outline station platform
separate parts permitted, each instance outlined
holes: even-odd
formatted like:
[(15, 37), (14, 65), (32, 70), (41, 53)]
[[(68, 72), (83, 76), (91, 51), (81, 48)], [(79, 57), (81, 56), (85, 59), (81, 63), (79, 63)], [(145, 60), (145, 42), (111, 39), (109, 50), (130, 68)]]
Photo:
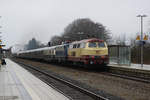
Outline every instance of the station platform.
[(126, 68), (127, 69), (135, 70), (148, 71), (150, 72), (150, 65), (148, 65), (144, 64), (142, 68), (140, 64), (132, 64), (129, 66), (125, 65), (113, 64), (109, 64), (109, 66), (114, 67)]
[(14, 62), (8, 59), (6, 59), (6, 61), (7, 65), (1, 66), (0, 69), (0, 100), (69, 100), (69, 98), (68, 98), (59, 92), (55, 90), (55, 89), (49, 86), (45, 83), (39, 79), (23, 68)]

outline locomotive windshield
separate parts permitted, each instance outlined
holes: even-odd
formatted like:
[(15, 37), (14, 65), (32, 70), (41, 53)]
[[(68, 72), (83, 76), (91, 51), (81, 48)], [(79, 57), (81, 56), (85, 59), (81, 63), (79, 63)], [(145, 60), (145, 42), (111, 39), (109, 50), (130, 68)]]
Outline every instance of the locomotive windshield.
[(97, 48), (101, 47), (105, 47), (105, 46), (104, 42), (89, 42), (88, 45), (88, 47), (93, 48), (99, 47)]
[(93, 47), (97, 47), (97, 46), (96, 42), (89, 42), (89, 45), (88, 46), (92, 48)]
[(98, 45), (98, 47), (105, 47), (105, 46), (104, 42), (99, 42)]

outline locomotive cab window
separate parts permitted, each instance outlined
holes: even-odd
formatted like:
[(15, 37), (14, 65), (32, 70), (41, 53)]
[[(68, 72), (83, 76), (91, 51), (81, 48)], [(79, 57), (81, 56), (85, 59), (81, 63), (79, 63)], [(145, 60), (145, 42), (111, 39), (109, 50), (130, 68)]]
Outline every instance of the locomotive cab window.
[(75, 44), (74, 43), (73, 48), (76, 48), (78, 46)]
[(80, 48), (80, 44), (77, 44), (77, 48)]
[(80, 48), (85, 48), (86, 43), (81, 43)]
[(72, 49), (73, 47), (73, 45), (69, 45), (69, 48)]

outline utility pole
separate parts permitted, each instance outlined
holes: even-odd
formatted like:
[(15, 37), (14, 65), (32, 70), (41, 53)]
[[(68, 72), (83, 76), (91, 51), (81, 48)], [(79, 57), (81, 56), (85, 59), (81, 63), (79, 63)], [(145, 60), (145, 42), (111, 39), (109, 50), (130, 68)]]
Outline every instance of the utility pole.
[(143, 67), (143, 44), (144, 46), (143, 41), (143, 17), (148, 17), (145, 15), (140, 15), (136, 16), (141, 18), (141, 40), (140, 38), (141, 42), (140, 40), (141, 44), (141, 67)]

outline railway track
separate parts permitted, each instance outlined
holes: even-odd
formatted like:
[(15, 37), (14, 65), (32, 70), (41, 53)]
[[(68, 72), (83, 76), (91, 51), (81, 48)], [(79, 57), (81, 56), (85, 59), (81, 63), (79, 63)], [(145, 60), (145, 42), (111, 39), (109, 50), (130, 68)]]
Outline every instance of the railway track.
[(65, 95), (67, 95), (67, 97), (68, 97), (72, 100), (112, 100), (108, 98), (97, 94), (81, 87), (72, 83), (61, 78), (51, 74), (45, 71), (35, 67), (35, 66), (28, 65), (20, 62), (14, 61), (17, 63), (21, 65), (27, 69), (31, 71), (33, 71), (31, 72), (37, 75), (35, 76), (39, 76), (38, 77), (49, 85), (51, 86)]
[[(125, 79), (133, 80), (134, 81), (146, 83), (150, 83), (150, 78), (148, 77), (149, 78), (145, 77), (141, 77), (134, 75), (135, 76), (126, 74), (122, 73), (124, 74), (108, 71), (100, 72), (100, 71), (96, 69), (92, 70), (87, 69), (78, 67), (73, 67), (69, 66), (69, 68), (72, 68), (78, 70), (82, 71), (80, 70), (85, 71), (89, 71), (94, 72), (100, 74), (109, 75), (110, 76), (119, 77)], [(126, 73), (128, 73), (127, 71)]]
[[(81, 71), (86, 71), (90, 72), (88, 71), (93, 72), (100, 74), (109, 75), (110, 76), (119, 77), (125, 79), (127, 79), (139, 82), (148, 83), (149, 85), (150, 81), (150, 78), (148, 77), (141, 77), (140, 75), (140, 77), (136, 75), (133, 76), (133, 75), (124, 74), (129, 72), (123, 72), (123, 74), (109, 71), (99, 72), (102, 70), (99, 70), (95, 69), (93, 70), (89, 69), (91, 70), (79, 67), (73, 67), (69, 66), (69, 68), (76, 69), (77, 70), (81, 70), (79, 71), (83, 70)], [(61, 67), (62, 67), (62, 66), (61, 65)], [(114, 70), (114, 69), (113, 68), (113, 70)], [(117, 69), (116, 68), (116, 70), (117, 70)]]
[(102, 74), (112, 76), (121, 78), (135, 81), (140, 82), (146, 83), (150, 84), (150, 78), (148, 77), (144, 77), (133, 75), (128, 75), (127, 73), (129, 72), (126, 72), (126, 74), (123, 73), (124, 74), (108, 71), (110, 70), (106, 69), (104, 71), (101, 69), (92, 69), (88, 70), (90, 69), (81, 68), (77, 67), (79, 68), (75, 67), (77, 68), (72, 67), (70, 68), (76, 69), (81, 71), (82, 69), (82, 71), (93, 72), (98, 74)]
[(150, 81), (150, 80), (146, 79), (142, 78), (144, 79), (134, 76), (129, 76), (115, 73), (111, 72), (102, 72), (101, 74), (109, 75), (110, 76), (119, 77), (125, 79), (127, 79), (139, 82), (148, 83), (149, 85)]
[(71, 68), (76, 69), (81, 71), (82, 69), (82, 71), (93, 72), (98, 74), (102, 74), (112, 76), (121, 78), (135, 81), (139, 82), (148, 83), (149, 85), (150, 81), (150, 78), (148, 77), (143, 77), (139, 76), (141, 77), (134, 75), (130, 75), (126, 74), (122, 73), (124, 74), (113, 72), (112, 72), (107, 69), (103, 71), (101, 70), (103, 69), (88, 69), (77, 67), (79, 68), (75, 67), (68, 67)]
[[(149, 77), (148, 78), (149, 74), (144, 74), (138, 75), (140, 74), (133, 71), (129, 71), (131, 72), (135, 72), (131, 74), (128, 74), (128, 70), (115, 70), (115, 69), (108, 71), (103, 71), (100, 69), (93, 69), (91, 70), (75, 66), (64, 65), (56, 64), (51, 64), (43, 62), (36, 62), (38, 61), (32, 62), (31, 60), (13, 59), (12, 59), (23, 63), (35, 66), (39, 68), (43, 68), (43, 69), (47, 70), (48, 73), (51, 72), (66, 80), (84, 88), (97, 94), (107, 98), (107, 99), (114, 100), (121, 100), (128, 99), (134, 95), (138, 95), (140, 99), (141, 96), (139, 95), (138, 94), (140, 90), (145, 96), (145, 91), (147, 91), (146, 94), (147, 96), (149, 92), (149, 83), (150, 78)], [(117, 92), (121, 94), (117, 95), (115, 94), (116, 92), (111, 93), (107, 87), (107, 86), (105, 87), (105, 82), (106, 84), (110, 81), (115, 88), (113, 89), (117, 89), (123, 91), (121, 90), (125, 88), (119, 87), (120, 83), (124, 85), (123, 86), (123, 87), (131, 89), (128, 93), (128, 89), (127, 91), (119, 92)], [(127, 92), (129, 96), (129, 98), (123, 98), (125, 92), (126, 94)], [(110, 91), (113, 87), (109, 84), (109, 86), (108, 86), (110, 89)], [(101, 85), (100, 85), (103, 81), (104, 79), (104, 84)], [(103, 86), (107, 89), (105, 90), (103, 90)], [(91, 75), (94, 76), (92, 79)], [(117, 80), (117, 83), (116, 82), (113, 80)], [(92, 83), (94, 85), (91, 85), (91, 81)], [(100, 80), (95, 80), (95, 79), (99, 79)], [(142, 87), (142, 90), (139, 88)], [(135, 94), (134, 91), (137, 91)], [(141, 86), (145, 85), (144, 86), (144, 87)], [(131, 94), (130, 92), (131, 91), (132, 91)], [(82, 100), (84, 99), (79, 99)], [(131, 85), (130, 83), (131, 81)], [(102, 86), (102, 90), (101, 88)], [(135, 96), (134, 98), (136, 98)], [(132, 100), (131, 98), (130, 100)], [(87, 76), (84, 76), (85, 75)], [(123, 96), (122, 95), (123, 93)], [(133, 93), (133, 95), (132, 94)]]

